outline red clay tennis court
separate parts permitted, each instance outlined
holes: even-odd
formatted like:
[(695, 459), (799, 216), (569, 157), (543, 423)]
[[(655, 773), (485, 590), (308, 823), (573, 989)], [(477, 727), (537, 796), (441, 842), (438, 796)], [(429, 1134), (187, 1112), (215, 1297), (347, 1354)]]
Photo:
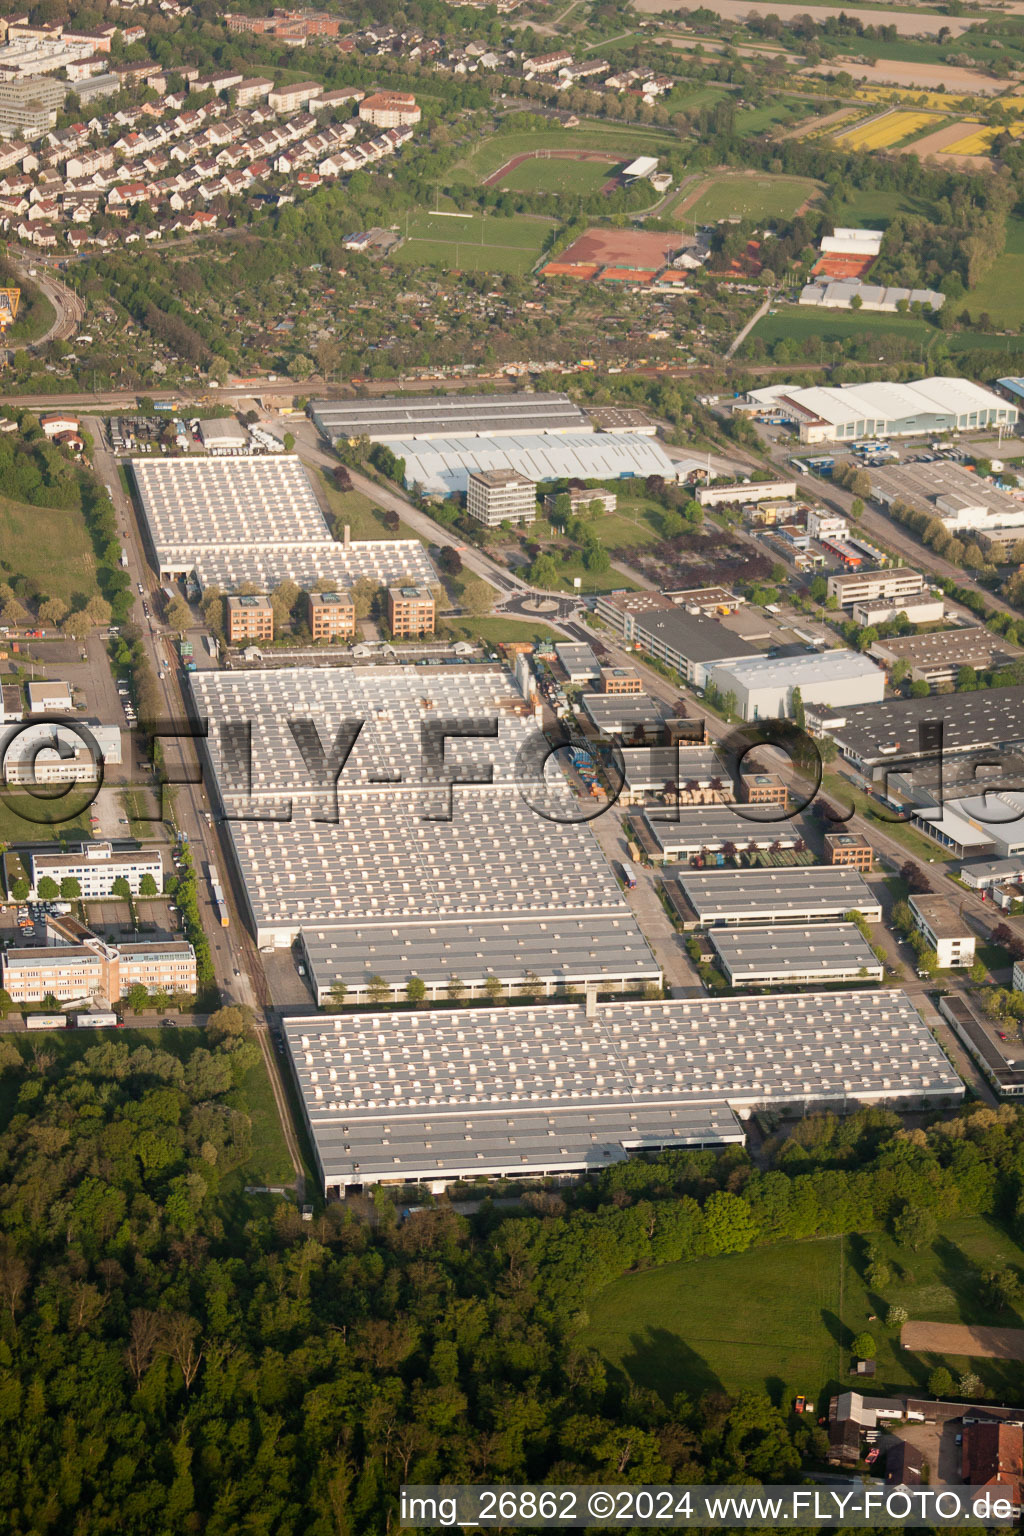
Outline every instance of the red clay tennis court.
[(568, 264), (654, 271), (667, 264), (672, 254), (681, 249), (685, 242), (678, 233), (674, 233), (592, 228), (587, 230), (562, 253), (559, 260)]
[(829, 253), (820, 257), (812, 269), (815, 275), (821, 275), (836, 279), (858, 278), (863, 276), (871, 266), (876, 258), (869, 256), (848, 255)]

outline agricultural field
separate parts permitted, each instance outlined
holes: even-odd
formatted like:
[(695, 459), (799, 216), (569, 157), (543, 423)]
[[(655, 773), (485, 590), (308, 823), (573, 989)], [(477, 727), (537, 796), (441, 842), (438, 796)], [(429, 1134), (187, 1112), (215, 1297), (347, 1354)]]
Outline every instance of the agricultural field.
[(98, 594), (94, 554), (81, 511), (25, 504), (0, 497), (0, 545), (7, 572), (20, 574), (34, 581), (46, 596), (60, 598), (76, 608)]
[(979, 155), (988, 154), (995, 139), (1008, 131), (1014, 139), (1024, 136), (1024, 123), (1018, 122), (1003, 128), (964, 123), (965, 132), (962, 137), (943, 147), (942, 153), (962, 155)]
[(408, 219), (403, 244), (389, 259), (402, 265), (435, 266), (447, 270), (500, 272), (522, 274), (530, 269), (539, 256), (551, 223), (541, 218), (506, 218), (484, 215), (456, 216), (425, 211)]
[(838, 148), (861, 150), (878, 150), (892, 147), (929, 128), (939, 126), (939, 120), (931, 113), (924, 111), (901, 110), (897, 109), (841, 132), (835, 136), (834, 141)]
[(693, 201), (685, 199), (685, 213), (681, 207), (675, 210), (675, 216), (687, 225), (694, 221), (701, 223), (714, 223), (728, 218), (770, 219), (792, 218), (803, 204), (819, 197), (822, 189), (819, 183), (808, 178), (727, 174), (708, 182)]
[[(936, 1364), (945, 1363), (955, 1374), (970, 1367), (997, 1396), (1012, 1391), (1020, 1368), (1002, 1360), (950, 1358), (945, 1360), (900, 1349), (898, 1332), (888, 1332), (880, 1321), (891, 1304), (903, 1306), (911, 1319), (979, 1325), (1018, 1325), (1017, 1316), (988, 1308), (980, 1296), (979, 1271), (995, 1262), (1024, 1267), (1024, 1253), (997, 1224), (984, 1218), (961, 1218), (943, 1223), (934, 1244), (918, 1253), (898, 1245), (884, 1233), (783, 1243), (751, 1252), (659, 1267), (621, 1278), (594, 1297), (581, 1342), (598, 1351), (614, 1369), (669, 1400), (680, 1390), (694, 1397), (707, 1390), (767, 1390), (783, 1400), (801, 1392), (815, 1397), (846, 1378), (851, 1337), (867, 1327), (876, 1341), (878, 1369), (873, 1391), (922, 1387)], [(872, 1293), (864, 1278), (867, 1240), (871, 1240), (893, 1276), (883, 1295)]]
[(599, 191), (614, 174), (620, 163), (610, 157), (607, 161), (581, 160), (545, 157), (524, 160), (514, 166), (503, 176), (498, 184), (503, 189), (528, 192), (587, 196)]

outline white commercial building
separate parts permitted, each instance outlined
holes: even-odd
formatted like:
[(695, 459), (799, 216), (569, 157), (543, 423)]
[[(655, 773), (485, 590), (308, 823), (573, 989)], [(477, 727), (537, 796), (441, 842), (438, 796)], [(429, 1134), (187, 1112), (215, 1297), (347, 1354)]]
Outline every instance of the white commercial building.
[(867, 257), (877, 257), (880, 253), (884, 232), (880, 230), (841, 227), (834, 229), (832, 236), (823, 236), (818, 246), (822, 254), (834, 254)]
[(761, 482), (744, 481), (730, 484), (698, 487), (695, 497), (701, 506), (711, 506), (779, 500), (790, 500), (797, 495), (797, 486), (795, 481), (771, 481)]
[(535, 482), (510, 470), (490, 470), (469, 473), (467, 485), (467, 510), (470, 516), (488, 528), (499, 527), (504, 521), (514, 525), (529, 523), (535, 520), (537, 510)]
[(384, 1184), (427, 1183), (438, 1194), (453, 1180), (495, 1177), (533, 1179), (602, 1169), (639, 1151), (743, 1142), (741, 1119), (760, 1109), (852, 1110), (862, 1105), (952, 1105), (963, 1100), (963, 1086), (920, 1014), (903, 991), (879, 989), (752, 998), (538, 1004), (515, 1007), (286, 1017), (284, 1034), (324, 1193)]
[(748, 659), (717, 664), (708, 668), (708, 679), (723, 695), (732, 694), (735, 700), (735, 711), (744, 720), (794, 717), (794, 693), (798, 688), (803, 705), (825, 705), (836, 708), (882, 701), (885, 691), (885, 672), (866, 656), (847, 650), (833, 651), (789, 657)]
[(903, 568), (892, 570), (835, 573), (827, 578), (827, 595), (835, 598), (841, 607), (852, 607), (856, 604), (882, 599), (894, 603), (906, 598), (919, 598), (925, 590), (924, 578), (919, 572)]
[(821, 508), (809, 508), (807, 515), (807, 530), (811, 537), (817, 539), (834, 539), (845, 540), (849, 535), (849, 524), (845, 517)]
[(55, 881), (59, 887), (65, 878), (78, 881), (81, 899), (109, 898), (112, 894), (115, 881), (125, 879), (133, 896), (140, 895), (143, 878), (148, 875), (153, 879), (158, 893), (163, 890), (163, 864), (160, 852), (155, 849), (114, 850), (109, 842), (74, 844), (60, 852), (34, 852), (27, 855), (25, 860), (30, 876), (32, 894), (37, 896), (39, 881), (47, 877)]
[(26, 725), (15, 725), (12, 729), (0, 732), (0, 783), (11, 785), (29, 785), (91, 781), (100, 777), (102, 765), (114, 766), (121, 763), (121, 736), (119, 728), (77, 722), (65, 725), (41, 721)]
[(775, 385), (751, 391), (740, 408), (768, 410), (784, 415), (798, 427), (801, 442), (824, 443), (875, 437), (899, 437), (1017, 425), (1018, 408), (989, 390), (963, 378), (932, 377), (909, 383), (877, 382), (832, 387)]
[(249, 431), (233, 417), (232, 418), (201, 420), (199, 424), (199, 430), (203, 445), (211, 454), (243, 454), (249, 450)]
[(887, 623), (904, 616), (911, 624), (937, 623), (943, 619), (945, 611), (943, 597), (926, 594), (919, 597), (909, 597), (895, 601), (889, 601), (883, 598), (865, 600), (851, 605), (851, 616), (856, 625), (867, 626)]
[(917, 926), (936, 955), (940, 969), (969, 967), (975, 959), (976, 937), (945, 897), (910, 895), (909, 904)]

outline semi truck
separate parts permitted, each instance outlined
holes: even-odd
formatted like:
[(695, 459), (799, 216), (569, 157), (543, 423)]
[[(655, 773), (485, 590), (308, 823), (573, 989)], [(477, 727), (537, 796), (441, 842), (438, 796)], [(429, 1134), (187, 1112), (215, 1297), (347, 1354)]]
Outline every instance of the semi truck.
[(637, 883), (635, 873), (632, 865), (627, 861), (620, 861), (619, 868), (624, 884), (627, 889), (634, 889)]
[(123, 569), (128, 569), (128, 555), (126, 547), (122, 546), (120, 551), (119, 560), (120, 567)]

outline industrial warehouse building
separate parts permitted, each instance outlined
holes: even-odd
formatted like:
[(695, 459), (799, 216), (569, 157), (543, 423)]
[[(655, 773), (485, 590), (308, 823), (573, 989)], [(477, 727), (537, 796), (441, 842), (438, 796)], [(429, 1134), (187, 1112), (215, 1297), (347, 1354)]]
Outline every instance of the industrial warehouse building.
[(704, 689), (714, 665), (721, 663), (741, 661), (757, 654), (753, 647), (715, 619), (702, 613), (693, 613), (671, 604), (668, 608), (655, 608), (634, 612), (631, 616), (632, 642), (637, 648), (677, 671), (696, 689)]
[[(990, 631), (978, 625), (921, 635), (889, 637), (872, 642), (869, 652), (889, 669), (901, 661), (908, 663), (911, 681), (923, 680), (935, 688), (955, 681), (962, 667), (972, 667), (979, 671), (986, 671), (1018, 659), (1023, 654), (1018, 646), (1011, 645)], [(842, 701), (836, 700), (837, 707), (841, 707)]]
[(784, 920), (796, 923), (818, 923), (828, 919), (840, 919), (852, 911), (859, 911), (867, 922), (881, 922), (882, 912), (879, 900), (855, 868), (807, 866), (790, 868), (746, 870), (686, 870), (678, 875), (678, 883), (694, 914), (694, 925), (767, 924)]
[(330, 579), (347, 588), (364, 576), (383, 586), (434, 582), (437, 574), (418, 540), (389, 540), (340, 543), (333, 539), (303, 465), (294, 454), (236, 458), (133, 460), (131, 467), (156, 566), (162, 582), (192, 577), (202, 589), (212, 584), (229, 593), (248, 582), (266, 593), (287, 578), (308, 592), (320, 579)]
[(730, 848), (745, 854), (755, 850), (792, 849), (803, 839), (783, 808), (777, 805), (738, 807), (712, 804), (681, 806), (678, 810), (664, 813), (644, 812), (641, 820), (631, 823), (646, 854), (654, 862), (662, 863), (705, 855), (727, 854)]
[[(520, 755), (536, 738), (535, 716), (502, 669), (378, 667), (371, 670), (326, 668), (237, 673), (205, 671), (191, 675), (197, 714), (214, 722), (205, 746), (239, 874), (245, 909), (259, 945), (284, 947), (299, 939), (308, 957), (311, 986), (320, 1002), (340, 980), (354, 1002), (368, 999), (372, 978), (380, 976), (397, 1000), (415, 975), (437, 996), (457, 981), (468, 995), (531, 984), (541, 990), (594, 980), (610, 992), (659, 983), (661, 974), (590, 827), (568, 818), (573, 804), (564, 781), (538, 782), (527, 804)], [(342, 769), (327, 756), (344, 721), (364, 722)]]
[(734, 711), (745, 721), (774, 718), (793, 718), (793, 691), (798, 689), (804, 705), (826, 705), (837, 710), (847, 704), (861, 704), (882, 701), (885, 691), (885, 673), (876, 663), (855, 652), (840, 649), (823, 653), (774, 658), (759, 657), (713, 665), (707, 669), (708, 681), (723, 695), (731, 694), (735, 700)]
[(636, 433), (615, 434), (576, 432), (564, 435), (522, 431), (518, 434), (440, 437), (432, 439), (409, 437), (389, 442), (390, 450), (405, 463), (405, 486), (418, 485), (432, 495), (466, 494), (470, 472), (510, 471), (535, 483), (560, 479), (603, 480), (657, 476), (674, 483), (679, 479), (679, 468), (655, 439)]
[(751, 391), (737, 409), (768, 411), (784, 416), (798, 427), (800, 442), (811, 444), (875, 437), (898, 437), (975, 430), (999, 425), (1014, 426), (1018, 420), (1018, 408), (993, 392), (963, 378), (932, 377), (909, 383), (881, 382), (806, 388), (777, 385)]
[(455, 1180), (488, 1177), (532, 1178), (600, 1170), (636, 1151), (676, 1146), (721, 1146), (745, 1140), (740, 1119), (761, 1108), (849, 1110), (862, 1105), (959, 1104), (964, 1087), (905, 992), (880, 989), (753, 998), (564, 1003), (433, 1011), (285, 1017), (285, 1039), (325, 1194), (384, 1183), (426, 1183), (438, 1193)]
[(939, 727), (944, 758), (983, 754), (1020, 745), (1024, 740), (1024, 688), (1005, 687), (938, 697), (889, 699), (877, 704), (848, 707), (823, 721), (823, 728), (833, 737), (841, 754), (869, 777), (879, 779), (892, 770), (935, 757)]
[(708, 936), (727, 981), (734, 988), (752, 987), (816, 985), (866, 980), (881, 982), (884, 969), (854, 923), (836, 924), (756, 926), (713, 929)]
[(372, 442), (393, 443), (408, 439), (484, 437), (574, 433), (593, 433), (593, 424), (565, 393), (542, 392), (526, 394), (492, 395), (455, 394), (442, 396), (388, 396), (365, 400), (312, 402), (308, 415), (326, 440), (369, 438)]

